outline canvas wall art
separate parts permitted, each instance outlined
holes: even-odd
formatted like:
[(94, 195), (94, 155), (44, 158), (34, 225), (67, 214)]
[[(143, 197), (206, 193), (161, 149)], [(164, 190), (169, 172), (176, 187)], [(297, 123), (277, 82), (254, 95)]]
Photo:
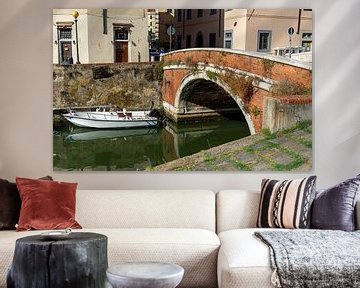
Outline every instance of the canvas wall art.
[(312, 167), (312, 54), (313, 26), (311, 9), (76, 9), (53, 9), (53, 169), (59, 171), (310, 171)]

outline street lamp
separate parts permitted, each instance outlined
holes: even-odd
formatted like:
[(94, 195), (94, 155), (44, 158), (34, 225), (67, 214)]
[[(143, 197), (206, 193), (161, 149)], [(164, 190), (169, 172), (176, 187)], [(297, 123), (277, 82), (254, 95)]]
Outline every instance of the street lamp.
[(77, 19), (79, 15), (79, 12), (75, 10), (72, 14), (72, 15), (74, 18), (76, 34), (76, 43), (77, 59), (76, 64), (80, 64), (79, 58), (79, 54), (78, 39), (78, 29), (77, 25), (78, 19)]

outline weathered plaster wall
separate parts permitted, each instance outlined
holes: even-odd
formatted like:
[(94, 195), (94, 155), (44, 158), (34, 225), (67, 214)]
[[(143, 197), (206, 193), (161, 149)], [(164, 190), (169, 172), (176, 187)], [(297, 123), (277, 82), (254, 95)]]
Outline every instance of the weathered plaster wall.
[[(312, 173), (226, 172), (101, 172), (55, 172), (52, 167), (52, 97), (53, 73), (51, 41), (52, 9), (60, 7), (67, 8), (90, 6), (102, 8), (114, 6), (114, 1), (105, 0), (73, 1), (17, 0), (19, 1), (3, 1), (0, 11), (1, 50), (0, 81), (0, 177), (14, 181), (16, 176), (37, 177), (44, 175), (51, 175), (57, 180), (79, 183), (79, 189), (197, 189), (210, 189), (215, 191), (238, 188), (259, 190), (262, 178), (289, 179), (317, 174), (317, 189), (326, 188), (348, 177), (353, 177), (360, 172), (360, 104), (359, 100), (360, 48), (359, 26), (360, 0), (339, 1), (319, 0), (315, 1), (307, 0), (297, 3), (290, 1), (261, 0), (257, 1), (241, 1), (229, 0), (224, 6), (230, 7), (273, 8), (291, 8), (295, 5), (313, 9), (316, 20), (314, 25), (316, 37), (314, 44), (314, 72), (313, 131), (314, 167)], [(170, 2), (162, 1), (135, 1), (131, 3), (121, 0), (115, 4), (124, 7), (168, 7)], [(202, 0), (189, 2), (182, 0), (175, 3), (174, 8), (216, 7), (220, 2)], [(351, 31), (354, 37), (349, 37)]]

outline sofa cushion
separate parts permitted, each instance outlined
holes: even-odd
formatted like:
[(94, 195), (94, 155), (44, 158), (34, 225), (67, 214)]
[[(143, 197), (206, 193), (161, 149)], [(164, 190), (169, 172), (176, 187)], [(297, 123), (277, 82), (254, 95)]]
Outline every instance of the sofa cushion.
[(44, 180), (39, 180), (17, 177), (16, 182), (22, 203), (20, 213), (17, 229), (18, 231), (34, 229), (54, 229), (77, 228), (82, 228), (75, 220), (75, 196), (77, 184)]
[(266, 230), (262, 228), (252, 228), (248, 229), (237, 229), (225, 231), (219, 234), (221, 245), (219, 252), (217, 269), (218, 273), (218, 286), (222, 288), (238, 288), (242, 287), (255, 288), (259, 287), (266, 288), (274, 287), (271, 283), (272, 270), (270, 266), (270, 259), (269, 248), (260, 240), (254, 236), (254, 231)]
[(281, 181), (269, 179), (263, 179), (261, 186), (261, 194), (257, 224), (257, 227), (274, 228), (308, 228), (310, 225), (310, 207), (315, 195), (315, 190), (316, 176), (305, 177), (305, 178)]
[[(201, 229), (147, 228), (139, 229), (92, 229), (72, 230), (75, 232), (93, 232), (103, 234), (108, 237), (108, 262), (109, 266), (119, 263), (141, 261), (158, 261), (175, 263), (181, 266), (185, 269), (184, 277), (179, 287), (216, 287), (216, 270), (218, 251), (220, 244), (219, 237), (212, 231)], [(0, 231), (0, 262), (0, 287), (6, 287), (5, 281), (7, 270), (12, 260), (15, 246), (15, 242), (17, 238), (43, 233), (45, 231), (36, 231), (35, 230), (22, 232), (6, 231)]]
[(317, 191), (312, 207), (311, 227), (317, 229), (341, 230), (348, 231), (353, 231), (355, 228), (355, 205), (360, 183), (360, 174), (357, 177), (346, 180), (327, 189)]
[(209, 190), (78, 190), (76, 196), (77, 197), (76, 218), (84, 228), (197, 228), (215, 231), (215, 193)]
[(217, 219), (217, 233), (223, 232), (223, 231), (241, 228), (252, 228), (256, 227), (256, 224), (258, 211), (260, 195), (259, 191), (255, 191), (243, 190), (237, 189), (239, 190), (225, 190), (219, 191), (216, 195)]

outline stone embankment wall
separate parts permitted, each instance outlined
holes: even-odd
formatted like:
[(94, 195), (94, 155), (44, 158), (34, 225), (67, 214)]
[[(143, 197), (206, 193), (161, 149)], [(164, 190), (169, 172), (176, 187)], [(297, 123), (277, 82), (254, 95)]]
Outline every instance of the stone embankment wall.
[(61, 65), (53, 65), (53, 107), (58, 108), (109, 105), (117, 105), (122, 108), (130, 110), (139, 109), (149, 109), (153, 101), (154, 107), (158, 108), (162, 107), (161, 84), (158, 80), (157, 67), (157, 63), (113, 63), (109, 64), (94, 64), (72, 65), (65, 66)]
[(304, 95), (302, 96), (295, 96), (273, 97), (266, 97), (264, 103), (264, 111), (267, 111), (264, 114), (262, 127), (268, 129), (272, 133), (286, 129), (294, 126), (301, 122), (312, 119), (312, 102), (311, 95)]

